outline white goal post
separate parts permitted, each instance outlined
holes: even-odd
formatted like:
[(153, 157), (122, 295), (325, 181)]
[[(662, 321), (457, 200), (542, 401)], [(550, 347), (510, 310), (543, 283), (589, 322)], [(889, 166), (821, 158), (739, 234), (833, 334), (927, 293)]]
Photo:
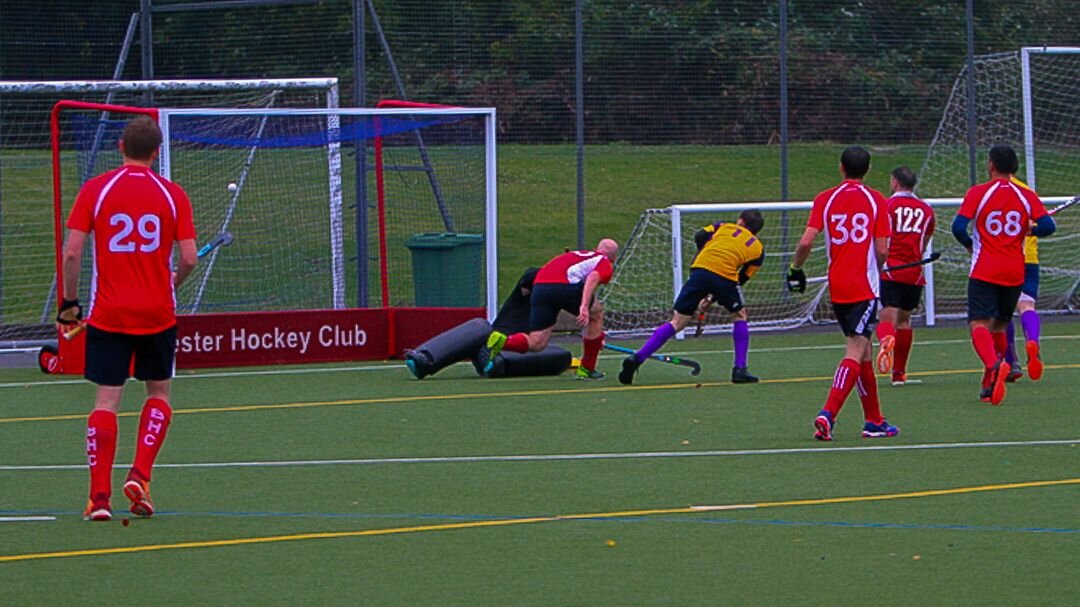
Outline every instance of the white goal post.
[[(717, 221), (734, 222), (743, 210), (760, 209), (766, 224), (759, 236), (765, 248), (766, 262), (743, 289), (751, 326), (758, 329), (786, 329), (833, 322), (826, 286), (827, 261), (820, 237), (806, 266), (810, 284), (805, 294), (787, 292), (785, 272), (806, 224), (812, 202), (784, 202), (674, 205), (666, 208), (647, 210), (642, 216), (621, 253), (612, 280), (600, 293), (605, 306), (605, 324), (610, 334), (646, 334), (671, 317), (673, 302), (689, 273), (690, 264), (696, 252), (693, 235), (702, 226)], [(953, 238), (948, 228), (962, 200), (958, 198), (926, 199), (935, 210), (937, 230), (928, 250), (943, 253), (938, 262), (926, 265), (926, 286), (923, 305), (916, 312), (916, 319), (932, 326), (941, 318), (963, 318), (970, 256)], [(1059, 234), (1040, 240), (1043, 279), (1039, 310), (1052, 313), (1073, 312), (1080, 308), (1080, 262), (1073, 253), (1080, 226), (1080, 213), (1065, 212), (1057, 216)], [(713, 305), (704, 319), (702, 334), (730, 332), (731, 326), (727, 311)], [(1065, 196), (1043, 198), (1048, 208), (1066, 200)]]

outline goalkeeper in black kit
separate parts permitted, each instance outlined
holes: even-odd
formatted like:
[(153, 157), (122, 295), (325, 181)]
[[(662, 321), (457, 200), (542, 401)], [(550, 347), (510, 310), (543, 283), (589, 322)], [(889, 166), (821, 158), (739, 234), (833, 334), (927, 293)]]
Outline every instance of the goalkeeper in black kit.
[(729, 310), (733, 324), (734, 362), (731, 379), (732, 383), (757, 383), (760, 379), (748, 372), (749, 331), (747, 314), (740, 287), (748, 281), (760, 268), (764, 260), (764, 248), (757, 235), (764, 226), (764, 220), (759, 210), (745, 210), (734, 224), (719, 222), (705, 226), (694, 235), (698, 252), (692, 264), (689, 277), (676, 298), (672, 320), (659, 326), (639, 350), (625, 359), (618, 377), (621, 384), (631, 384), (639, 367), (669, 339), (687, 327), (696, 312), (714, 302)]

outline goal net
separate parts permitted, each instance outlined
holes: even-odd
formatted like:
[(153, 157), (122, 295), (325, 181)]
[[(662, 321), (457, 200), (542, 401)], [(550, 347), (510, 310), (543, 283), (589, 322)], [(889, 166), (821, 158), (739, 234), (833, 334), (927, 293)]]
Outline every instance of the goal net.
[[(52, 321), (56, 312), (53, 218), (50, 205), (53, 167), (50, 157), (50, 110), (62, 99), (130, 106), (334, 107), (338, 105), (337, 79), (331, 78), (255, 80), (70, 81), (0, 81), (0, 348), (29, 347), (55, 339)], [(83, 112), (77, 124), (65, 124), (62, 138), (63, 191), (69, 206), (80, 184), (89, 176), (117, 166), (116, 144), (118, 131), (112, 116), (98, 112)]]
[(1044, 196), (1068, 196), (1080, 194), (1080, 128), (1080, 109), (1076, 102), (1080, 89), (1080, 47), (1045, 47), (976, 57), (973, 70), (974, 88), (973, 125), (969, 122), (968, 69), (966, 65), (956, 79), (938, 127), (920, 171), (919, 194), (931, 197), (960, 197), (971, 186), (969, 127), (974, 127), (975, 149), (974, 177), (978, 182), (986, 179), (985, 153), (990, 146), (1001, 143), (1013, 145), (1021, 159), (1020, 177)]
[[(227, 231), (235, 238), (228, 250), (220, 249), (203, 261), (177, 301), (181, 313), (319, 309), (355, 307), (466, 307), (494, 309), (496, 292), (494, 110), (427, 106), (378, 109), (164, 109), (159, 112), (165, 138), (161, 171), (187, 189), (193, 200), (197, 226), (204, 238)], [(362, 291), (374, 294), (366, 302), (360, 301)], [(366, 196), (356, 196), (362, 180)]]
[[(760, 209), (766, 223), (759, 236), (765, 248), (765, 264), (742, 289), (751, 326), (760, 329), (785, 329), (834, 322), (826, 282), (827, 268), (823, 242), (819, 238), (805, 267), (810, 282), (805, 293), (791, 293), (786, 289), (785, 273), (806, 224), (811, 202), (678, 205), (644, 212), (620, 254), (612, 281), (600, 291), (605, 307), (605, 325), (612, 334), (644, 334), (671, 318), (673, 301), (686, 278), (696, 250), (693, 235), (702, 226), (717, 221), (734, 222), (744, 209)], [(916, 317), (932, 325), (939, 318), (960, 318), (965, 314), (967, 278), (971, 256), (954, 242), (948, 228), (959, 205), (959, 199), (928, 199), (935, 212), (938, 229), (930, 248), (942, 252), (941, 260), (926, 267), (927, 284), (923, 305), (915, 312)], [(1056, 217), (1066, 246), (1050, 237), (1040, 247), (1042, 281), (1039, 302), (1040, 309), (1070, 313), (1080, 309), (1080, 265), (1074, 255), (1063, 255), (1080, 224), (1070, 208)], [(706, 315), (701, 328), (705, 334), (731, 330), (728, 311), (713, 305)], [(1047, 206), (1066, 200), (1060, 197), (1047, 197)]]
[[(364, 282), (377, 297), (370, 304), (377, 307), (466, 307), (495, 310), (495, 268), (494, 110), (428, 106), (391, 109), (317, 108), (155, 109), (164, 137), (158, 168), (162, 175), (182, 185), (192, 201), (200, 245), (228, 232), (233, 242), (206, 255), (176, 295), (180, 314), (358, 308), (359, 285)], [(120, 112), (103, 121), (100, 108), (69, 107), (60, 113), (57, 136), (68, 153), (60, 161), (63, 188), (56, 204), (59, 218), (67, 216), (83, 175), (68, 176), (86, 165), (87, 139), (101, 137), (100, 167), (90, 175), (117, 166), (116, 142), (131, 114)], [(370, 198), (356, 196), (364, 167), (373, 168), (366, 181)]]
[[(743, 289), (751, 324), (759, 328), (786, 328), (833, 321), (825, 281), (825, 256), (819, 247), (806, 267), (811, 282), (805, 294), (788, 293), (783, 278), (805, 224), (810, 202), (712, 205), (678, 205), (643, 213), (621, 255), (611, 284), (602, 291), (608, 324), (613, 332), (643, 333), (670, 319), (672, 303), (688, 272), (695, 251), (693, 233), (703, 225), (719, 220), (733, 222), (744, 208), (761, 208), (767, 222), (761, 236), (766, 252), (765, 266)], [(1042, 47), (977, 57), (974, 66), (975, 181), (986, 180), (986, 150), (995, 143), (1011, 144), (1021, 157), (1020, 177), (1037, 190), (1049, 208), (1080, 193), (1080, 105), (1080, 47)], [(968, 140), (969, 116), (966, 65), (955, 83), (919, 174), (918, 192), (934, 207), (938, 232), (931, 244), (943, 257), (925, 269), (928, 281), (924, 302), (915, 315), (931, 325), (939, 318), (963, 318), (970, 256), (947, 231), (963, 195), (972, 183)], [(1080, 264), (1075, 253), (1080, 244), (1080, 212), (1074, 207), (1055, 216), (1059, 228), (1053, 236), (1039, 240), (1040, 283), (1039, 310), (1052, 313), (1073, 313), (1080, 310)], [(730, 330), (728, 314), (714, 306), (705, 317), (704, 332)]]

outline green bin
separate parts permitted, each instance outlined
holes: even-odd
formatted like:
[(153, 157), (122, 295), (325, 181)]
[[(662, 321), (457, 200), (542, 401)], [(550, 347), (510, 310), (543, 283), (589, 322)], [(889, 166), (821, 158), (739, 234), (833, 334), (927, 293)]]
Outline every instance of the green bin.
[(484, 235), (478, 234), (452, 233), (417, 233), (407, 239), (406, 246), (411, 250), (416, 305), (436, 307), (482, 307), (484, 303), (482, 280), (484, 273), (483, 257), (484, 249)]

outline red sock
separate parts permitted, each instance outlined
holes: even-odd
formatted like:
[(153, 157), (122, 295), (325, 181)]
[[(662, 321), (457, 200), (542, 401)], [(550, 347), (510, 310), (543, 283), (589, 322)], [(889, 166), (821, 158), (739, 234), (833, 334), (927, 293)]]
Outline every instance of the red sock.
[(902, 374), (906, 373), (906, 365), (909, 357), (913, 342), (913, 329), (909, 328), (897, 329), (896, 340), (894, 366), (894, 373)]
[(172, 416), (172, 410), (166, 401), (156, 398), (150, 398), (145, 402), (139, 421), (139, 429), (135, 456), (131, 474), (146, 482), (150, 481), (154, 462), (165, 440), (166, 435)]
[(869, 361), (863, 361), (860, 366), (860, 373), (857, 383), (857, 387), (864, 413), (864, 419), (868, 422), (876, 424), (882, 423), (883, 419), (880, 409), (874, 365)]
[(998, 358), (996, 351), (994, 340), (988, 328), (981, 326), (977, 326), (972, 329), (971, 334), (972, 343), (976, 353), (982, 362), (984, 367), (989, 368), (993, 367), (996, 363)]
[(117, 417), (114, 412), (103, 409), (95, 409), (89, 416), (87, 421), (86, 448), (87, 457), (90, 473), (90, 499), (96, 501), (108, 501), (111, 496), (111, 473), (115, 457), (117, 430)]
[(860, 373), (860, 364), (851, 359), (845, 358), (839, 363), (834, 378), (824, 409), (832, 414), (833, 419), (835, 420), (847, 397), (855, 385)]
[(885, 321), (878, 324), (876, 328), (876, 333), (879, 343), (880, 343), (885, 336), (891, 335), (896, 336), (896, 330), (892, 322)]
[(998, 332), (992, 332), (991, 335), (993, 342), (996, 355), (996, 358), (1004, 357), (1007, 347), (1007, 338), (1005, 330)]
[(525, 333), (514, 333), (516, 334), (509, 335), (504, 345), (503, 349), (508, 351), (520, 353), (527, 353), (529, 350), (529, 344), (527, 336)]
[(602, 348), (606, 334), (602, 332), (597, 338), (583, 338), (583, 355), (581, 359), (581, 366), (589, 370), (595, 370), (599, 353)]

